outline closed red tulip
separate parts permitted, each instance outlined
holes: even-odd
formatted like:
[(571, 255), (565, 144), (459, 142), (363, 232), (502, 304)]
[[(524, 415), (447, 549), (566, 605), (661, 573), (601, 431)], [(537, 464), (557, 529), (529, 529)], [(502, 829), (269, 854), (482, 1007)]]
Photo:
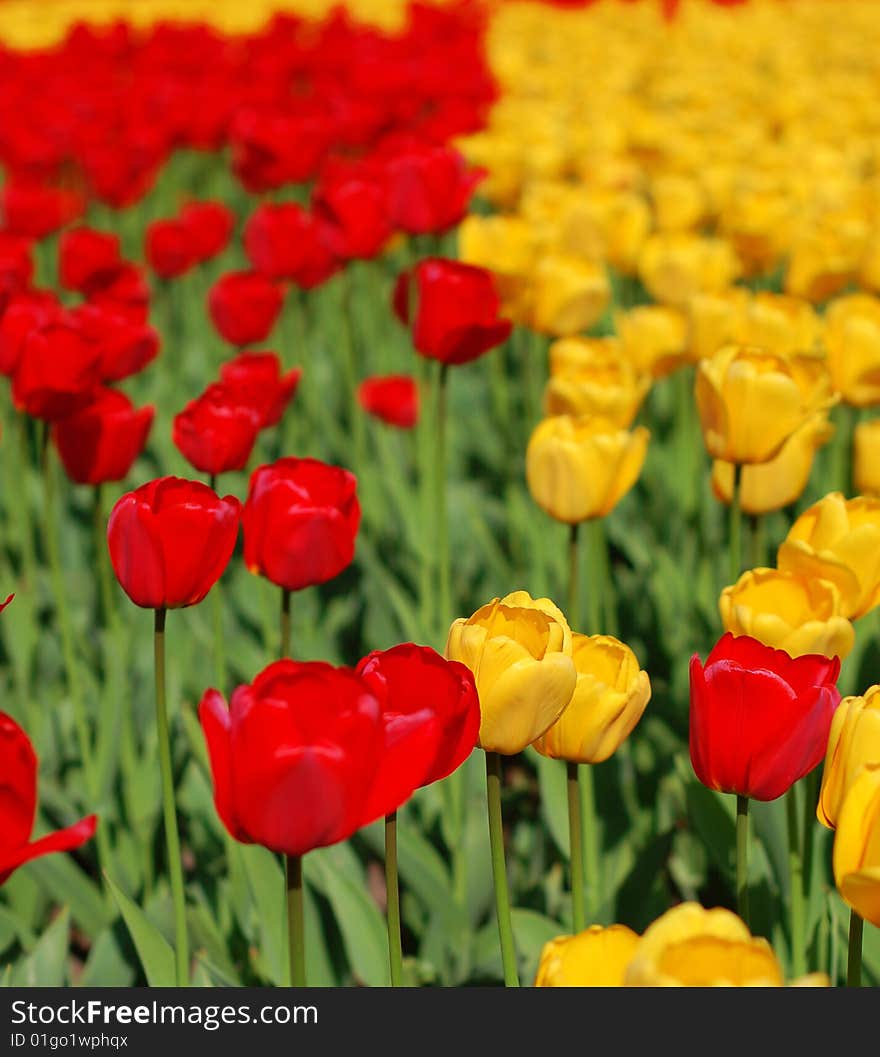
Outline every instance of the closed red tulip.
[(279, 287), (267, 277), (257, 272), (241, 271), (226, 274), (217, 281), (209, 292), (208, 305), (212, 322), (222, 337), (233, 345), (243, 346), (264, 341), (272, 330), (282, 307), (283, 296)]
[(374, 651), (359, 663), (357, 670), (374, 689), (382, 704), (382, 722), (384, 734), (384, 750), (377, 762), (377, 781), (365, 801), (364, 816), (369, 820), (389, 814), (410, 797), (415, 789), (445, 778), (461, 765), (476, 745), (480, 726), (480, 707), (473, 675), (462, 663), (446, 660), (431, 648), (405, 643), (385, 651)]
[(243, 515), (244, 555), (247, 568), (285, 589), (293, 591), (328, 581), (344, 570), (353, 561), (356, 536), (360, 520), (360, 507), (356, 493), (356, 478), (349, 471), (314, 460), (288, 457), (258, 468), (252, 475)]
[(60, 285), (66, 289), (85, 294), (113, 279), (122, 263), (120, 252), (120, 240), (117, 235), (107, 232), (101, 232), (85, 226), (81, 226), (63, 232), (60, 237), (58, 247)]
[(118, 381), (140, 372), (158, 356), (160, 345), (158, 331), (109, 304), (99, 305), (87, 302), (76, 307), (69, 314), (83, 334), (100, 349), (100, 377), (103, 382)]
[(466, 212), (475, 188), (484, 174), (481, 170), (470, 170), (462, 155), (452, 147), (414, 141), (393, 148), (385, 163), (384, 176), (388, 210), (393, 228), (409, 234), (443, 233), (458, 223)]
[(122, 496), (113, 507), (108, 524), (108, 547), (115, 576), (133, 603), (144, 608), (181, 608), (199, 603), (224, 572), (235, 547), (241, 512), (240, 502), (232, 496), (221, 498), (204, 483), (174, 477), (165, 477), (150, 482)]
[(840, 670), (840, 659), (808, 654), (795, 658), (749, 637), (725, 634), (709, 654), (704, 668), (696, 654), (690, 664), (690, 756), (698, 779), (710, 788), (764, 801), (775, 800), (824, 760), (832, 717), (841, 697), (835, 684)]
[(62, 307), (56, 295), (51, 292), (33, 289), (17, 293), (9, 299), (4, 312), (0, 316), (0, 375), (13, 376), (19, 363), (26, 340), (31, 332), (62, 316)]
[(394, 294), (394, 309), (401, 321), (412, 325), (414, 347), (424, 356), (452, 366), (469, 362), (506, 340), (511, 330), (511, 322), (499, 317), (500, 301), (491, 273), (485, 269), (441, 258), (426, 258), (418, 263), (412, 272), (405, 272), (399, 277)]
[(326, 106), (322, 102), (305, 100), (299, 105), (289, 96), (284, 107), (242, 107), (235, 116), (230, 131), (232, 154), (232, 170), (248, 191), (258, 193), (292, 184), (301, 183), (313, 178), (331, 141), (332, 129)]
[(412, 377), (404, 375), (392, 375), (388, 376), (367, 378), (361, 383), (358, 390), (359, 403), (369, 414), (388, 424), (405, 429), (412, 429), (418, 421), (419, 405), (419, 395), (417, 383)]
[(313, 195), (313, 203), (316, 213), (326, 220), (330, 247), (337, 256), (346, 260), (357, 259), (369, 260), (377, 256), (384, 248), (393, 232), (387, 206), (386, 194), (378, 175), (373, 169), (348, 163), (346, 166), (338, 165), (327, 169), (322, 175)]
[(183, 206), (179, 215), (180, 224), (186, 232), (193, 257), (199, 264), (218, 256), (227, 246), (235, 227), (235, 215), (224, 203), (215, 201), (190, 201)]
[(15, 407), (33, 417), (53, 421), (75, 412), (89, 403), (100, 381), (101, 350), (97, 344), (87, 338), (73, 320), (65, 317), (29, 331), (24, 341), (13, 378), (12, 390)]
[(231, 836), (242, 843), (256, 843), (287, 856), (300, 856), (313, 849), (344, 841), (369, 820), (364, 813), (366, 799), (379, 781), (377, 765), (384, 743), (381, 706), (368, 681), (352, 670), (323, 663), (285, 660), (269, 665), (249, 685), (239, 686), (228, 705), (216, 689), (205, 692), (198, 711), (208, 747), (217, 812)]
[(7, 183), (0, 191), (0, 207), (6, 230), (12, 234), (40, 240), (53, 233), (82, 212), (84, 205), (82, 197), (74, 192), (37, 183), (12, 181)]
[(220, 367), (220, 378), (234, 393), (238, 401), (256, 409), (260, 416), (260, 428), (268, 428), (279, 422), (287, 406), (294, 396), (302, 374), (301, 368), (294, 368), (282, 375), (280, 358), (273, 352), (255, 352), (243, 352)]
[(142, 270), (138, 266), (124, 261), (117, 270), (91, 286), (88, 292), (89, 303), (98, 307), (112, 310), (140, 322), (146, 322), (149, 312), (150, 288)]
[(26, 734), (10, 716), (0, 711), (0, 884), (4, 883), (15, 870), (26, 863), (47, 854), (71, 851), (81, 846), (94, 835), (98, 817), (92, 815), (68, 827), (32, 841), (31, 836), (36, 813), (38, 769), (38, 761), (31, 742)]
[(53, 439), (68, 476), (77, 483), (95, 485), (106, 482), (122, 480), (144, 448), (156, 411), (151, 405), (136, 409), (126, 395), (117, 390), (101, 388), (89, 404), (80, 410), (56, 422), (53, 427)]
[(311, 289), (325, 281), (338, 269), (340, 262), (331, 249), (328, 224), (296, 203), (261, 204), (250, 216), (244, 229), (244, 246), (250, 262), (258, 272), (272, 279), (291, 281), (303, 289)]
[(33, 276), (33, 263), (30, 241), (24, 237), (16, 236), (0, 231), (0, 316), (2, 316), (9, 299), (28, 288)]
[(163, 279), (173, 279), (186, 273), (196, 262), (189, 231), (181, 221), (175, 218), (155, 220), (146, 227), (144, 247), (146, 261), (155, 274)]
[(206, 391), (186, 406), (184, 410), (175, 416), (173, 424), (173, 442), (178, 449), (196, 470), (214, 476), (224, 473), (244, 469), (253, 449), (261, 424), (260, 412), (250, 404), (239, 400), (233, 388), (226, 384), (212, 384)]

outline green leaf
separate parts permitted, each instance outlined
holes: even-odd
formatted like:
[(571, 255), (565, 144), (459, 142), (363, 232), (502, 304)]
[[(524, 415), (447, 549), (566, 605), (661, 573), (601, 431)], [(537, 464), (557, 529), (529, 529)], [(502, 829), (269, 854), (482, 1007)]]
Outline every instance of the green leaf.
[(67, 962), (70, 932), (70, 913), (66, 907), (53, 922), (30, 953), (16, 965), (11, 977), (11, 985), (21, 987), (60, 987), (67, 983)]
[(283, 870), (276, 855), (266, 849), (256, 845), (236, 845), (235, 850), (243, 862), (252, 898), (259, 936), (257, 963), (258, 971), (271, 982), (277, 985), (283, 984), (287, 973), (285, 954), (286, 948), (286, 912), (284, 902), (285, 885)]
[(100, 889), (85, 873), (71, 856), (57, 854), (42, 857), (29, 863), (27, 869), (29, 873), (51, 896), (54, 900), (69, 907), (74, 920), (87, 934), (96, 935), (108, 921), (108, 910)]
[(176, 984), (175, 974), (174, 953), (170, 945), (160, 931), (147, 917), (144, 913), (108, 876), (107, 880), (135, 946), (150, 987), (170, 987)]

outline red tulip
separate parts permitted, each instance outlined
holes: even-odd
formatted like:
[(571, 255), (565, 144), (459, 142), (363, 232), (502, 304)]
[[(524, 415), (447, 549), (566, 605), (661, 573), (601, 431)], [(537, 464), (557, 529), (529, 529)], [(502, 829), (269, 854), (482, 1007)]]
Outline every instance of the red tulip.
[(329, 246), (337, 256), (344, 259), (372, 259), (380, 253), (393, 233), (387, 207), (385, 191), (371, 168), (349, 164), (345, 166), (338, 165), (324, 171), (312, 197), (315, 211), (327, 224)]
[(191, 201), (184, 205), (180, 212), (179, 222), (186, 232), (193, 257), (199, 263), (205, 262), (220, 254), (228, 244), (235, 226), (235, 217), (232, 211), (221, 202), (209, 201)]
[(72, 192), (34, 183), (8, 182), (0, 192), (0, 207), (8, 233), (35, 239), (41, 239), (52, 233), (81, 213), (84, 205), (82, 197)]
[(278, 286), (259, 272), (231, 272), (220, 278), (209, 291), (208, 306), (213, 324), (224, 339), (234, 345), (241, 346), (264, 341), (272, 330), (282, 307), (283, 295)]
[(282, 109), (243, 107), (235, 117), (230, 132), (232, 151), (232, 170), (249, 192), (260, 193), (291, 183), (301, 183), (313, 178), (330, 143), (332, 132), (326, 108), (317, 102), (296, 106), (288, 102)]
[(300, 459), (289, 457), (259, 468), (252, 474), (243, 516), (245, 563), (249, 569), (287, 590), (297, 590), (333, 579), (350, 564), (354, 556), (355, 540), (360, 520), (360, 507), (356, 493), (356, 479), (349, 471), (312, 459)]
[(415, 141), (396, 146), (385, 162), (385, 181), (388, 210), (393, 227), (409, 234), (442, 233), (457, 224), (466, 212), (474, 189), (484, 174), (481, 170), (469, 170), (463, 156), (453, 148)]
[(111, 309), (139, 322), (146, 322), (149, 309), (150, 289), (142, 270), (135, 265), (124, 261), (119, 269), (99, 282), (92, 285), (88, 292), (89, 303), (98, 307)]
[(127, 475), (135, 460), (143, 451), (154, 417), (155, 409), (151, 405), (136, 410), (126, 395), (117, 390), (102, 387), (91, 402), (81, 410), (56, 422), (53, 427), (53, 438), (68, 476), (77, 483), (95, 485), (111, 481), (120, 481)]
[(165, 477), (150, 482), (122, 496), (113, 507), (108, 524), (108, 547), (115, 574), (129, 598), (138, 606), (155, 609), (185, 607), (199, 603), (223, 573), (235, 548), (241, 511), (240, 501), (231, 496), (221, 498), (205, 484), (174, 477)]
[(241, 402), (232, 387), (226, 384), (212, 384), (204, 393), (188, 404), (184, 410), (175, 416), (173, 424), (173, 440), (175, 445), (196, 470), (214, 476), (227, 472), (244, 469), (253, 449), (261, 424), (260, 412), (250, 404)]
[(180, 276), (189, 270), (196, 262), (189, 232), (183, 223), (176, 218), (155, 220), (146, 227), (144, 247), (145, 257), (150, 268), (162, 279), (172, 279)]
[(69, 827), (30, 842), (36, 811), (37, 793), (38, 761), (29, 738), (10, 716), (0, 711), (0, 813), (0, 884), (4, 883), (17, 868), (34, 859), (50, 853), (72, 851), (93, 837), (97, 823), (97, 817), (92, 815)]
[(72, 318), (60, 318), (28, 332), (21, 348), (21, 354), (14, 373), (12, 390), (15, 407), (33, 417), (53, 421), (73, 413), (89, 403), (100, 381), (101, 350), (94, 342), (88, 339)]
[(832, 717), (841, 697), (835, 685), (841, 661), (811, 654), (792, 659), (785, 651), (773, 649), (750, 637), (726, 634), (716, 644), (703, 667), (697, 654), (690, 661), (690, 755), (698, 779), (709, 788), (766, 801), (776, 799), (821, 762), (825, 755)]
[(295, 394), (302, 372), (300, 368), (295, 368), (283, 375), (279, 358), (274, 352), (245, 352), (221, 366), (220, 378), (232, 391), (239, 402), (255, 408), (260, 413), (260, 428), (271, 427), (279, 422), (287, 406)]
[(122, 263), (120, 252), (120, 241), (117, 235), (83, 226), (62, 232), (58, 245), (60, 285), (66, 289), (86, 294), (92, 289), (104, 285), (115, 277)]
[(374, 377), (366, 379), (360, 384), (358, 391), (358, 399), (365, 411), (388, 424), (405, 429), (412, 429), (418, 420), (419, 406), (419, 396), (418, 387), (414, 379), (405, 375), (393, 375), (384, 377)]
[(27, 290), (13, 296), (9, 301), (4, 312), (0, 317), (0, 374), (12, 377), (20, 361), (25, 342), (31, 332), (62, 316), (62, 307), (56, 296), (48, 291), (36, 290)]
[(287, 856), (300, 856), (313, 849), (345, 840), (370, 819), (364, 817), (365, 799), (381, 779), (375, 768), (384, 743), (380, 704), (366, 680), (351, 670), (323, 663), (282, 660), (264, 669), (250, 685), (239, 686), (232, 696), (228, 710), (220, 692), (209, 689), (203, 697), (198, 712), (207, 743), (214, 786), (214, 800), (220, 818), (233, 838), (244, 843), (257, 843)]
[(29, 285), (33, 276), (33, 262), (31, 254), (31, 244), (29, 240), (0, 231), (0, 315), (1, 317), (10, 297), (25, 290)]
[[(417, 264), (413, 273), (405, 272), (399, 277), (394, 294), (394, 310), (403, 323), (410, 323), (411, 299), (415, 301), (415, 316), (413, 326), (413, 340), (416, 350), (424, 356), (452, 365), (465, 363), (476, 358), (506, 340), (511, 330), (511, 322), (499, 317), (500, 302), (491, 273), (485, 269), (439, 258), (427, 258)], [(415, 290), (410, 292), (414, 274)]]
[(339, 261), (330, 248), (329, 229), (325, 222), (316, 218), (301, 206), (295, 203), (261, 204), (250, 216), (244, 230), (244, 246), (249, 259), (255, 269), (271, 279), (288, 280), (305, 289), (311, 289), (328, 279), (339, 268)]
[(140, 372), (159, 354), (159, 335), (154, 329), (108, 304), (102, 306), (91, 303), (85, 303), (72, 310), (69, 314), (84, 335), (100, 349), (100, 377), (103, 382), (118, 381)]
[(357, 671), (371, 686), (383, 705), (384, 750), (377, 763), (377, 780), (365, 802), (364, 816), (369, 820), (389, 814), (410, 797), (415, 789), (445, 778), (460, 766), (476, 746), (480, 724), (480, 708), (473, 675), (463, 664), (446, 660), (430, 648), (407, 643), (382, 651), (373, 651), (358, 664)]

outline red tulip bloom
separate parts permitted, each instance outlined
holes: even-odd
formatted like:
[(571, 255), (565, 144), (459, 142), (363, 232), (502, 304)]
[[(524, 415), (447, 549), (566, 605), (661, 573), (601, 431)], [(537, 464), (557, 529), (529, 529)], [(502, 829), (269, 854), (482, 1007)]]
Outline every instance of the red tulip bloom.
[(87, 338), (98, 346), (100, 351), (100, 375), (103, 382), (118, 381), (140, 372), (159, 354), (159, 335), (154, 329), (108, 304), (103, 307), (90, 303), (85, 303), (72, 310), (69, 315)]
[(228, 709), (221, 693), (208, 689), (200, 703), (199, 714), (209, 753), (217, 812), (232, 837), (243, 843), (256, 843), (287, 856), (300, 856), (313, 849), (343, 841), (369, 820), (364, 817), (365, 799), (380, 778), (375, 767), (383, 746), (381, 707), (368, 682), (352, 670), (323, 663), (283, 660), (270, 665), (249, 685), (240, 686), (233, 694)]
[(247, 191), (260, 193), (291, 183), (301, 183), (313, 178), (331, 141), (332, 131), (326, 108), (318, 103), (293, 106), (288, 102), (282, 109), (244, 107), (235, 115), (230, 132), (232, 151), (232, 169)]
[(274, 352), (245, 352), (221, 366), (220, 379), (234, 394), (237, 401), (256, 409), (260, 416), (260, 428), (268, 428), (279, 422), (287, 406), (295, 394), (303, 371), (298, 367), (282, 375), (279, 357)]
[(101, 348), (86, 337), (73, 320), (63, 317), (30, 331), (24, 340), (13, 378), (12, 392), (15, 406), (33, 417), (53, 421), (75, 412), (90, 402), (100, 381)]
[(187, 234), (192, 255), (198, 263), (203, 263), (220, 254), (227, 247), (235, 226), (235, 216), (231, 210), (221, 202), (211, 201), (191, 201), (184, 205), (180, 212), (179, 221)]
[(41, 239), (56, 231), (82, 212), (84, 205), (82, 197), (72, 192), (38, 184), (30, 183), (9, 182), (0, 191), (0, 207), (7, 232), (33, 239)]
[(150, 288), (142, 270), (134, 264), (123, 262), (119, 269), (114, 273), (93, 284), (87, 292), (90, 304), (103, 308), (108, 308), (139, 322), (146, 322), (149, 310)]
[(474, 189), (484, 174), (481, 170), (469, 170), (462, 154), (450, 147), (416, 142), (405, 143), (385, 160), (385, 182), (387, 206), (392, 225), (396, 229), (410, 234), (443, 233), (461, 221), (467, 210)]
[(237, 538), (241, 509), (239, 501), (231, 495), (221, 498), (204, 483), (164, 476), (122, 496), (113, 507), (108, 524), (108, 547), (115, 574), (129, 598), (138, 606), (155, 609), (185, 607), (199, 603), (222, 574), (233, 552)]
[(356, 493), (356, 478), (349, 471), (312, 459), (300, 459), (289, 457), (259, 468), (252, 474), (243, 516), (245, 563), (250, 570), (291, 591), (328, 581), (344, 570), (353, 561), (356, 536), (360, 520), (360, 507)]
[(97, 817), (92, 815), (69, 827), (52, 833), (34, 841), (30, 840), (36, 813), (38, 766), (37, 758), (29, 738), (10, 716), (0, 711), (0, 884), (4, 883), (17, 868), (32, 860), (47, 854), (74, 850), (93, 837), (97, 823)]
[(337, 165), (323, 173), (313, 197), (314, 209), (327, 223), (329, 245), (337, 256), (346, 260), (375, 258), (383, 249), (393, 233), (387, 206), (385, 191), (373, 170), (350, 164), (346, 166)]
[(841, 698), (835, 684), (840, 668), (840, 659), (814, 655), (791, 658), (785, 651), (773, 649), (750, 637), (724, 634), (702, 665), (696, 654), (690, 664), (690, 755), (698, 779), (709, 788), (766, 801), (776, 799), (821, 762), (825, 755), (832, 716)]
[(450, 365), (461, 364), (474, 359), (506, 340), (511, 330), (511, 322), (499, 317), (500, 302), (491, 273), (485, 269), (441, 258), (426, 258), (417, 264), (413, 273), (404, 271), (399, 278), (394, 293), (394, 310), (403, 323), (410, 323), (411, 300), (414, 300), (413, 342), (417, 351), (423, 355)]
[(340, 262), (330, 248), (329, 226), (296, 203), (286, 203), (276, 205), (264, 204), (257, 207), (248, 220), (244, 232), (244, 246), (250, 262), (257, 271), (272, 279), (289, 280), (303, 289), (311, 289), (323, 282), (338, 269)]
[(33, 276), (33, 263), (31, 253), (31, 244), (29, 240), (0, 231), (0, 317), (10, 297), (25, 290), (29, 285)]
[(404, 375), (392, 375), (384, 377), (374, 377), (366, 379), (360, 384), (358, 391), (359, 402), (366, 412), (386, 423), (404, 429), (412, 429), (418, 421), (419, 403), (418, 386), (412, 377)]
[(0, 375), (13, 376), (20, 361), (25, 342), (31, 332), (61, 317), (63, 309), (58, 299), (52, 292), (39, 290), (26, 290), (10, 298), (5, 310), (0, 317)]
[(173, 419), (173, 443), (196, 470), (214, 476), (224, 473), (244, 469), (253, 449), (261, 424), (260, 412), (250, 404), (240, 402), (233, 388), (226, 384), (213, 384)]
[(473, 675), (463, 664), (446, 660), (430, 648), (407, 643), (382, 651), (373, 651), (358, 664), (357, 671), (371, 685), (383, 705), (384, 750), (377, 763), (377, 780), (365, 802), (364, 816), (367, 821), (389, 814), (410, 797), (415, 789), (443, 779), (459, 767), (476, 746), (480, 724), (480, 708)]
[(226, 274), (215, 283), (208, 294), (208, 305), (212, 322), (222, 337), (233, 345), (242, 346), (264, 341), (272, 330), (282, 307), (283, 295), (278, 286), (259, 272), (240, 271)]
[(90, 404), (79, 411), (56, 422), (53, 427), (53, 439), (68, 476), (77, 483), (95, 485), (106, 482), (122, 480), (144, 448), (154, 417), (155, 409), (151, 406), (135, 409), (128, 397), (120, 391), (102, 387)]
[(60, 285), (66, 289), (86, 294), (92, 289), (112, 281), (121, 265), (120, 241), (117, 235), (83, 226), (67, 230), (60, 236), (58, 249)]
[(156, 220), (146, 227), (144, 247), (145, 257), (150, 268), (162, 279), (172, 279), (180, 276), (189, 270), (196, 262), (188, 229), (181, 221), (173, 218)]

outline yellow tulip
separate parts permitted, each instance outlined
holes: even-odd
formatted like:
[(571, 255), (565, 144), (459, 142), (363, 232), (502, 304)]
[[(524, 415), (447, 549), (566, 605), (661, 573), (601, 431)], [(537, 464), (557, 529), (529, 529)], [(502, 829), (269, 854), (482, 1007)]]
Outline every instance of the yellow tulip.
[(864, 495), (880, 497), (880, 419), (859, 423), (855, 428), (853, 453), (854, 465), (854, 481), (857, 491)]
[(822, 379), (822, 360), (812, 353), (784, 357), (759, 348), (730, 345), (698, 364), (695, 393), (705, 445), (710, 455), (727, 462), (752, 464), (767, 462), (778, 454), (785, 442), (815, 414), (833, 402)]
[[(775, 457), (766, 462), (746, 465), (741, 468), (739, 495), (742, 510), (749, 515), (760, 515), (781, 509), (797, 500), (808, 484), (816, 451), (830, 439), (835, 431), (825, 411), (815, 414), (789, 437)], [(725, 503), (731, 503), (735, 464), (714, 459), (711, 482), (716, 496)]]
[(880, 404), (880, 299), (864, 294), (857, 294), (838, 299), (830, 305), (825, 317), (825, 343), (827, 348), (828, 362), (834, 386), (846, 402), (857, 407), (863, 407)]
[(616, 428), (611, 422), (587, 416), (560, 415), (545, 419), (533, 431), (526, 453), (526, 472), (528, 487), (539, 506), (557, 520), (572, 524), (607, 515), (636, 482), (645, 459), (649, 434), (643, 426), (631, 432)]
[(863, 695), (844, 698), (835, 712), (830, 730), (817, 813), (818, 820), (829, 828), (835, 828), (847, 794), (856, 777), (867, 764), (880, 764), (880, 685), (874, 685)]
[(534, 748), (544, 756), (576, 763), (595, 764), (608, 759), (629, 735), (639, 721), (651, 696), (651, 687), (647, 672), (641, 670), (633, 650), (615, 638), (603, 635), (588, 636), (575, 633), (572, 638), (572, 655), (577, 672), (577, 683), (570, 704), (559, 718), (534, 744)]
[(505, 314), (516, 319), (522, 318), (525, 312), (524, 301), (528, 278), (532, 270), (536, 252), (535, 238), (529, 225), (520, 218), (503, 216), (482, 216), (474, 214), (465, 217), (458, 229), (459, 258), (464, 262), (493, 271)]
[(766, 940), (753, 937), (744, 922), (732, 912), (722, 908), (708, 910), (692, 902), (673, 907), (649, 926), (642, 937), (626, 970), (626, 986), (783, 986), (783, 977), (779, 962)]
[(606, 927), (594, 925), (573, 936), (560, 936), (546, 943), (542, 949), (535, 982), (535, 987), (619, 987), (623, 985), (626, 968), (639, 941), (639, 936), (625, 925), (616, 924)]
[(511, 755), (523, 750), (557, 720), (569, 703), (575, 688), (577, 676), (572, 656), (571, 632), (563, 614), (549, 599), (533, 599), (526, 591), (517, 591), (483, 606), (469, 618), (460, 618), (451, 625), (446, 646), (446, 658), (463, 662), (474, 674), (481, 707), (480, 746), (488, 751)]
[(708, 238), (689, 233), (654, 234), (646, 240), (639, 258), (638, 273), (649, 292), (655, 300), (674, 307), (685, 308), (693, 296), (701, 292), (718, 292), (728, 287), (739, 274), (739, 264), (731, 246), (725, 240)]
[(741, 319), (747, 308), (750, 298), (749, 291), (742, 287), (732, 287), (727, 290), (715, 293), (701, 293), (694, 296), (689, 304), (688, 345), (689, 357), (695, 361), (713, 356), (724, 346), (737, 342), (741, 328)]
[(867, 764), (854, 780), (845, 798), (839, 815), (833, 850), (833, 868), (836, 886), (843, 900), (865, 920), (880, 928), (880, 764)]
[(736, 636), (747, 635), (769, 646), (787, 651), (792, 658), (812, 653), (846, 658), (855, 642), (853, 625), (840, 613), (841, 603), (840, 595), (833, 583), (767, 568), (757, 568), (744, 573), (736, 583), (725, 588), (718, 599), (723, 627)]
[(524, 177), (524, 156), (522, 146), (518, 139), (512, 135), (496, 130), (485, 130), (456, 140), (456, 145), (471, 165), (485, 169), (488, 175), (480, 182), (480, 195), (498, 208), (509, 208), (514, 206), (519, 195)]
[(537, 331), (559, 337), (574, 335), (590, 329), (602, 316), (610, 300), (610, 287), (605, 270), (602, 266), (573, 256), (554, 253), (542, 257), (533, 273), (531, 287), (531, 324)]
[(740, 190), (724, 203), (718, 229), (730, 240), (747, 273), (753, 275), (770, 270), (787, 251), (796, 228), (797, 206), (791, 195), (783, 189), (769, 187)]
[(834, 492), (826, 496), (803, 513), (795, 522), (778, 551), (777, 564), (781, 570), (796, 572), (809, 579), (825, 579), (835, 584), (840, 592), (842, 614), (852, 620), (858, 619), (880, 603), (880, 499), (862, 497), (846, 500), (840, 492)]
[(696, 228), (704, 217), (707, 205), (706, 196), (698, 180), (691, 176), (673, 173), (656, 176), (651, 185), (651, 196), (653, 203), (657, 227), (661, 231), (687, 231)]
[(745, 345), (758, 346), (782, 355), (814, 349), (818, 346), (820, 337), (820, 321), (812, 305), (800, 298), (763, 291), (755, 294), (748, 303), (740, 323), (738, 342)]
[(599, 338), (572, 337), (557, 340), (550, 346), (549, 355), (550, 374), (544, 394), (544, 412), (549, 416), (566, 414), (598, 416), (621, 428), (630, 426), (651, 384), (650, 376), (639, 373), (630, 361), (623, 357), (619, 340), (613, 337)]
[(605, 253), (610, 265), (624, 275), (635, 275), (638, 258), (651, 227), (650, 207), (640, 195), (625, 190), (615, 192), (605, 206), (604, 215)]
[(859, 265), (859, 253), (849, 245), (845, 239), (824, 231), (808, 232), (799, 237), (792, 248), (785, 277), (785, 291), (791, 295), (804, 298), (814, 303), (820, 303), (834, 297), (854, 279)]
[(661, 305), (637, 306), (626, 312), (615, 312), (614, 324), (625, 354), (640, 372), (657, 378), (666, 376), (688, 359), (686, 317), (678, 310)]

